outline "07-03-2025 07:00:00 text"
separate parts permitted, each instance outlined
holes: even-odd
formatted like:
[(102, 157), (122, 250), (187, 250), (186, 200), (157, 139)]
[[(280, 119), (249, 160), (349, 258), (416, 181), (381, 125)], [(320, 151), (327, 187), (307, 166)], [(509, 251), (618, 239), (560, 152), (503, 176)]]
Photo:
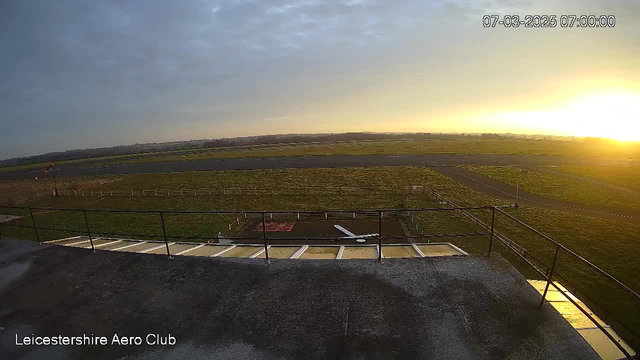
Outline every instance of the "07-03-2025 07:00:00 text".
[(558, 27), (565, 28), (613, 28), (616, 24), (616, 17), (613, 15), (564, 15), (559, 16), (555, 15), (526, 15), (522, 17), (518, 15), (484, 15), (482, 19), (483, 26), (487, 28), (492, 28), (500, 26), (508, 28), (554, 28)]

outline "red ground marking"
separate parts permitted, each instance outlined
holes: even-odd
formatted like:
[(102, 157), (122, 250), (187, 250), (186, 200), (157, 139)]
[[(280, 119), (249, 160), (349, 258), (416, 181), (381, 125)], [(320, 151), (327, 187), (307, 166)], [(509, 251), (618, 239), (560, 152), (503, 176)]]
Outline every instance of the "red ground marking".
[[(266, 227), (266, 231), (269, 232), (288, 232), (292, 231), (295, 225), (295, 222), (286, 222), (282, 223), (278, 222), (267, 222), (265, 223)], [(262, 223), (259, 223), (254, 231), (263, 231)]]

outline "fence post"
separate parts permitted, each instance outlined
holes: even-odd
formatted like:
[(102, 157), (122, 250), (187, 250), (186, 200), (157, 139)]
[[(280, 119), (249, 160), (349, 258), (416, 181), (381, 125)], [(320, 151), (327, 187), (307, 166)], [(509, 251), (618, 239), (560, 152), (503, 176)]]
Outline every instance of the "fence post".
[(381, 262), (382, 256), (382, 212), (378, 210), (378, 226), (379, 230), (378, 237), (378, 262)]
[(495, 207), (492, 207), (492, 216), (491, 227), (490, 238), (489, 243), (488, 256), (490, 256), (492, 249), (492, 245), (494, 234), (495, 216)]
[(560, 248), (559, 245), (556, 245), (556, 250), (554, 256), (554, 257), (550, 271), (544, 291), (539, 305), (538, 308), (540, 308), (543, 306), (549, 286), (552, 281), (552, 279), (556, 265), (559, 253)]
[(37, 240), (40, 246), (41, 243), (37, 229), (34, 217), (33, 212), (31, 208), (29, 208), (30, 215), (32, 220), (33, 227), (36, 237)]
[(86, 227), (87, 229), (87, 233), (89, 237), (90, 242), (92, 251), (95, 252), (95, 249), (92, 237), (89, 226), (86, 210), (82, 209), (83, 213)]
[(161, 219), (163, 234), (165, 242), (166, 249), (167, 251), (167, 255), (169, 259), (173, 259), (170, 253), (168, 241), (165, 224), (163, 212), (159, 212)]
[(262, 217), (263, 237), (265, 253), (266, 263), (269, 264), (270, 262), (268, 252), (268, 247), (266, 233), (265, 213), (263, 212), (261, 213)]

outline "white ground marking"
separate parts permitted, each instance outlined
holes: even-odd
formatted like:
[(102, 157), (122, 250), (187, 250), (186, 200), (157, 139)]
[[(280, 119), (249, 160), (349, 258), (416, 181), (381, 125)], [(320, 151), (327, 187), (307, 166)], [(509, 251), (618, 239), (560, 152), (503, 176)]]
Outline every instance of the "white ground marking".
[(133, 244), (132, 244), (116, 248), (111, 250), (112, 251), (118, 251), (127, 248), (147, 243), (146, 241), (137, 241)]
[(72, 246), (80, 244), (87, 242), (89, 242), (89, 240), (84, 240), (82, 241), (76, 242), (64, 245), (67, 246)]
[(205, 244), (201, 244), (201, 245), (196, 246), (182, 251), (174, 255), (182, 255), (189, 252), (200, 248), (205, 246)]
[[(255, 258), (265, 252), (265, 250), (263, 247), (262, 249), (256, 252), (250, 256), (248, 257), (251, 258)], [(267, 249), (270, 249), (271, 247), (271, 245), (269, 245), (268, 244)]]
[[(136, 252), (138, 253), (145, 253), (159, 249), (160, 249), (166, 246), (166, 244), (163, 244), (161, 245), (147, 249)], [(170, 243), (167, 244), (170, 246), (176, 243), (174, 242)]]
[(43, 243), (55, 243), (67, 240), (71, 240), (80, 238), (83, 236), (73, 236), (75, 237), (70, 237), (61, 239), (46, 241)]
[(300, 257), (309, 247), (308, 245), (305, 245), (301, 247), (289, 258), (292, 259), (296, 259)]
[(344, 252), (345, 246), (340, 246), (338, 253), (336, 257), (336, 259), (342, 259), (342, 257)]
[[(109, 245), (118, 243), (124, 241), (122, 240), (116, 240), (114, 241), (102, 244), (96, 245), (93, 247), (96, 248), (101, 247)], [(90, 246), (86, 248), (91, 248), (91, 246)], [(93, 240), (98, 240), (96, 239), (95, 239)]]
[(448, 245), (450, 246), (461, 253), (461, 254), (466, 255), (467, 255), (469, 254), (458, 247), (450, 243)]
[(412, 246), (417, 253), (418, 253), (420, 257), (425, 257), (424, 253), (422, 252), (416, 244), (412, 244)]
[(233, 245), (229, 247), (218, 252), (214, 254), (210, 255), (210, 257), (216, 257), (230, 250), (231, 250), (238, 246), (237, 245)]

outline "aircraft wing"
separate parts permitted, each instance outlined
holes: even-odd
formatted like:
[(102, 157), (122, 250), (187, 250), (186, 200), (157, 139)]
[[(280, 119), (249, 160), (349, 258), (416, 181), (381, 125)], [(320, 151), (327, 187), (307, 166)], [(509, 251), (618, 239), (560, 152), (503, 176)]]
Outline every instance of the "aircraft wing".
[(374, 233), (372, 234), (367, 234), (361, 235), (357, 235), (358, 238), (364, 238), (377, 237), (378, 235), (378, 233)]
[(352, 238), (354, 238), (358, 236), (349, 231), (343, 227), (339, 225), (334, 225), (335, 228), (347, 235), (347, 237)]

